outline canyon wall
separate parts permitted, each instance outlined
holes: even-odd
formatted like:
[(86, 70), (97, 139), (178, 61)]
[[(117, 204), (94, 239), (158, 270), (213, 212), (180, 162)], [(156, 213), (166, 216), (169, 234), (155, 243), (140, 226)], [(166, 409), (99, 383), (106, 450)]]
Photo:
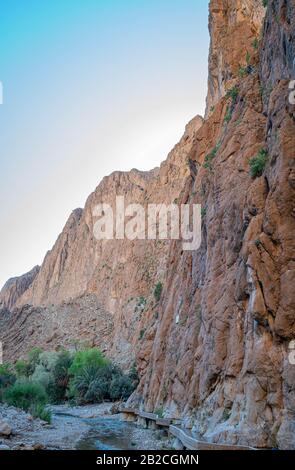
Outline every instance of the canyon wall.
[[(152, 353), (142, 348), (142, 380), (137, 394), (130, 401), (143, 406), (149, 411), (163, 407), (164, 413), (183, 417), (195, 434), (209, 440), (266, 447), (295, 448), (295, 390), (294, 386), (295, 368), (288, 361), (290, 340), (295, 338), (295, 295), (294, 290), (295, 268), (294, 260), (295, 246), (294, 236), (295, 220), (294, 150), (295, 146), (294, 106), (289, 103), (289, 82), (293, 72), (293, 62), (295, 23), (294, 19), (295, 5), (293, 1), (269, 1), (258, 55), (254, 46), (252, 53), (254, 66), (249, 67), (235, 84), (234, 92), (220, 100), (198, 133), (195, 159), (200, 169), (187, 187), (184, 200), (193, 195), (196, 202), (201, 202), (204, 210), (202, 247), (195, 253), (182, 252), (181, 246), (176, 241), (170, 252), (158, 327), (154, 330)], [(262, 150), (267, 151), (267, 164), (261, 176), (252, 179), (249, 170), (249, 161)]]
[(246, 67), (253, 68), (257, 66), (257, 61), (254, 56), (253, 51), (253, 45), (259, 40), (262, 22), (264, 17), (265, 11), (262, 0), (211, 0), (210, 4), (209, 23), (209, 30), (211, 39), (209, 57), (208, 84), (208, 90), (206, 108), (206, 118), (212, 113), (216, 104), (225, 95), (227, 90), (235, 85)]
[[(160, 167), (149, 172), (132, 171), (127, 173), (116, 172), (103, 180), (87, 201), (85, 208), (74, 211), (52, 250), (47, 255), (38, 274), (22, 295), (15, 297), (0, 317), (0, 336), (4, 346), (4, 358), (12, 361), (24, 355), (32, 346), (39, 345), (52, 349), (60, 345), (67, 345), (79, 338), (99, 347), (127, 368), (136, 361), (141, 380), (137, 390), (130, 399), (130, 404), (152, 412), (161, 407), (165, 416), (179, 416), (195, 435), (207, 440), (266, 447), (295, 448), (295, 367), (288, 362), (289, 344), (295, 337), (294, 251), (295, 206), (294, 107), (288, 100), (288, 85), (294, 71), (295, 0), (269, 0), (266, 12), (260, 0), (211, 0), (209, 18), (211, 39), (206, 120), (197, 117), (189, 123), (183, 137)], [(93, 211), (97, 204), (104, 201), (114, 207), (116, 195), (124, 195), (127, 203), (202, 203), (202, 243), (199, 251), (185, 252), (181, 241), (141, 240), (96, 240), (93, 233), (96, 219)], [(250, 175), (250, 160), (258, 154), (265, 156), (265, 167), (254, 175)], [(161, 299), (154, 295), (155, 285), (160, 282), (163, 286)]]

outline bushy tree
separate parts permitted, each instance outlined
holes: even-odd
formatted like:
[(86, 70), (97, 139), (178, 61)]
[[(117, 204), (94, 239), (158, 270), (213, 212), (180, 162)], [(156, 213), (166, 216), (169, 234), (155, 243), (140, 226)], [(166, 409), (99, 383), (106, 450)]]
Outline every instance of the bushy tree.
[(134, 386), (129, 376), (123, 375), (124, 374), (116, 376), (112, 379), (110, 386), (110, 398), (113, 400), (127, 400), (134, 390)]
[(14, 384), (16, 380), (16, 376), (13, 372), (11, 365), (7, 364), (3, 364), (1, 365), (0, 366), (0, 402), (3, 401), (4, 393), (5, 395), (6, 390)]
[(31, 376), (31, 378), (33, 382), (41, 384), (44, 388), (45, 390), (47, 389), (52, 377), (51, 371), (47, 370), (42, 364), (37, 364), (33, 373)]
[(47, 401), (47, 396), (44, 388), (41, 384), (35, 383), (30, 380), (26, 379), (20, 379), (15, 382), (5, 393), (5, 401), (9, 404), (27, 411), (31, 408), (29, 407), (39, 404), (45, 405)]
[(51, 352), (43, 352), (39, 355), (38, 364), (42, 365), (48, 372), (51, 372), (54, 368), (57, 362), (59, 357), (59, 353), (55, 351)]
[(35, 347), (28, 353), (28, 360), (31, 367), (32, 371), (33, 372), (35, 368), (39, 361), (39, 357), (40, 355), (43, 351), (41, 348)]
[(66, 399), (67, 397), (67, 391), (69, 386), (70, 378), (70, 374), (69, 370), (73, 362), (73, 356), (70, 352), (65, 350), (60, 350), (58, 356), (58, 358), (56, 362), (52, 372), (52, 376), (48, 386), (47, 391), (51, 401), (54, 403), (57, 403)]
[(93, 348), (91, 349), (86, 349), (82, 351), (78, 351), (75, 355), (71, 366), (69, 370), (69, 373), (74, 376), (79, 374), (85, 367), (92, 366), (99, 368), (100, 367), (106, 366), (109, 362), (104, 356), (102, 352), (97, 348)]
[[(76, 369), (77, 371), (73, 376), (70, 383), (70, 396), (81, 403), (91, 403), (100, 402), (106, 399), (116, 400), (127, 399), (136, 387), (138, 376), (135, 377), (135, 371), (132, 369), (132, 376), (123, 374), (122, 370), (116, 365), (107, 360), (102, 361), (99, 355), (99, 360), (95, 361), (91, 360), (85, 365)], [(75, 363), (75, 358), (73, 363)]]
[(100, 368), (92, 364), (93, 365), (87, 365), (81, 369), (71, 382), (71, 391), (74, 397), (80, 402), (90, 403), (102, 401), (107, 391), (106, 383), (101, 379), (100, 374)]
[(31, 413), (35, 418), (39, 418), (50, 423), (51, 421), (51, 411), (45, 407), (48, 401), (48, 397), (44, 388), (41, 384), (33, 382), (29, 379), (18, 379), (11, 387), (7, 389), (4, 395), (4, 399), (8, 404), (24, 410)]
[(41, 352), (38, 358), (38, 362), (35, 367), (34, 371), (31, 376), (33, 382), (41, 384), (48, 393), (49, 385), (55, 380), (53, 375), (56, 364), (59, 358), (59, 352)]
[(25, 360), (19, 359), (15, 364), (15, 370), (17, 377), (29, 377), (33, 371), (32, 372), (32, 368), (29, 362)]

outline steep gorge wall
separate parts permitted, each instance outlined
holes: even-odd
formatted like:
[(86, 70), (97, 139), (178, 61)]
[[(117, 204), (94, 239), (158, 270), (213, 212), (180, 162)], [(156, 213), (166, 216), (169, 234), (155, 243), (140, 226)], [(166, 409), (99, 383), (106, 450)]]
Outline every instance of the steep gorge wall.
[[(295, 269), (294, 259), (295, 247), (294, 235), (295, 223), (294, 149), (295, 145), (294, 107), (288, 101), (288, 85), (292, 75), (295, 28), (293, 1), (271, 0), (269, 4), (260, 47), (259, 67), (254, 68), (237, 82), (238, 96), (234, 104), (229, 96), (220, 100), (209, 118), (198, 132), (195, 159), (200, 167), (204, 162), (204, 157), (215, 149), (211, 170), (203, 167), (187, 186), (184, 199), (192, 198), (204, 206), (203, 237), (201, 249), (192, 253), (183, 252), (177, 241), (171, 249), (158, 327), (154, 332), (152, 352), (148, 360), (142, 348), (142, 379), (138, 392), (131, 400), (149, 411), (164, 407), (165, 414), (183, 417), (195, 434), (210, 440), (266, 447), (295, 448), (295, 390), (294, 386), (295, 368), (288, 361), (289, 343), (295, 336), (295, 295), (294, 291)], [(262, 176), (252, 179), (249, 172), (249, 160), (261, 149), (268, 149), (268, 161)]]
[(221, 98), (225, 96), (227, 90), (234, 86), (239, 81), (239, 77), (243, 69), (248, 66), (255, 67), (258, 61), (253, 60), (253, 44), (260, 38), (261, 27), (265, 12), (262, 0), (211, 0), (210, 4), (209, 27), (211, 40), (209, 56), (208, 90), (206, 112), (206, 118), (213, 112), (215, 106)]

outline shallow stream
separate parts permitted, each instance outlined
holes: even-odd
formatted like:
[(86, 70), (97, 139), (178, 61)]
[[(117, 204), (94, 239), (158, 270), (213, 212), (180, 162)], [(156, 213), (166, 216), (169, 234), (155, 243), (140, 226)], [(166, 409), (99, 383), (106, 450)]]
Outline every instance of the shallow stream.
[[(136, 435), (138, 429), (135, 424), (122, 421), (117, 417), (100, 416), (95, 418), (78, 418), (90, 428), (88, 433), (76, 444), (76, 449), (81, 450), (131, 450), (136, 448), (136, 441), (138, 438)], [(68, 413), (59, 412), (55, 414), (55, 418), (59, 420), (64, 419), (68, 421), (72, 419), (77, 421), (77, 417)]]

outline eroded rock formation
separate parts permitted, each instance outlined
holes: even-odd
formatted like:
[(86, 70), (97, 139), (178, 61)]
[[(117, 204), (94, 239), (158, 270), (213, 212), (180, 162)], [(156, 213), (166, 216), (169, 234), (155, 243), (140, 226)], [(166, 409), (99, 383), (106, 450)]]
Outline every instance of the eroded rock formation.
[[(196, 136), (198, 143), (195, 160), (202, 165), (205, 155), (214, 156), (208, 169), (208, 161), (191, 183), (184, 198), (195, 193), (206, 210), (203, 225), (203, 240), (201, 249), (191, 254), (183, 252), (177, 243), (172, 247), (160, 315), (161, 319), (154, 335), (152, 353), (148, 361), (142, 349), (143, 364), (147, 363), (137, 398), (150, 410), (163, 406), (171, 413), (185, 417), (195, 433), (210, 440), (270, 447), (295, 448), (294, 367), (288, 361), (290, 339), (295, 337), (294, 244), (294, 151), (295, 145), (294, 106), (290, 105), (288, 87), (293, 71), (291, 58), (294, 45), (295, 22), (294, 18), (295, 2), (272, 0), (269, 5), (263, 29), (259, 69), (252, 68), (235, 84), (238, 90), (237, 97), (222, 98)], [(249, 173), (249, 159), (265, 148), (269, 157), (262, 176), (252, 179)]]
[(208, 93), (207, 98), (206, 116), (208, 117), (213, 111), (214, 107), (223, 96), (225, 96), (227, 90), (237, 83), (247, 67), (253, 68), (257, 65), (254, 50), (257, 46), (260, 35), (261, 27), (264, 17), (265, 11), (262, 0), (211, 0), (210, 4), (209, 27), (211, 39), (209, 58)]

